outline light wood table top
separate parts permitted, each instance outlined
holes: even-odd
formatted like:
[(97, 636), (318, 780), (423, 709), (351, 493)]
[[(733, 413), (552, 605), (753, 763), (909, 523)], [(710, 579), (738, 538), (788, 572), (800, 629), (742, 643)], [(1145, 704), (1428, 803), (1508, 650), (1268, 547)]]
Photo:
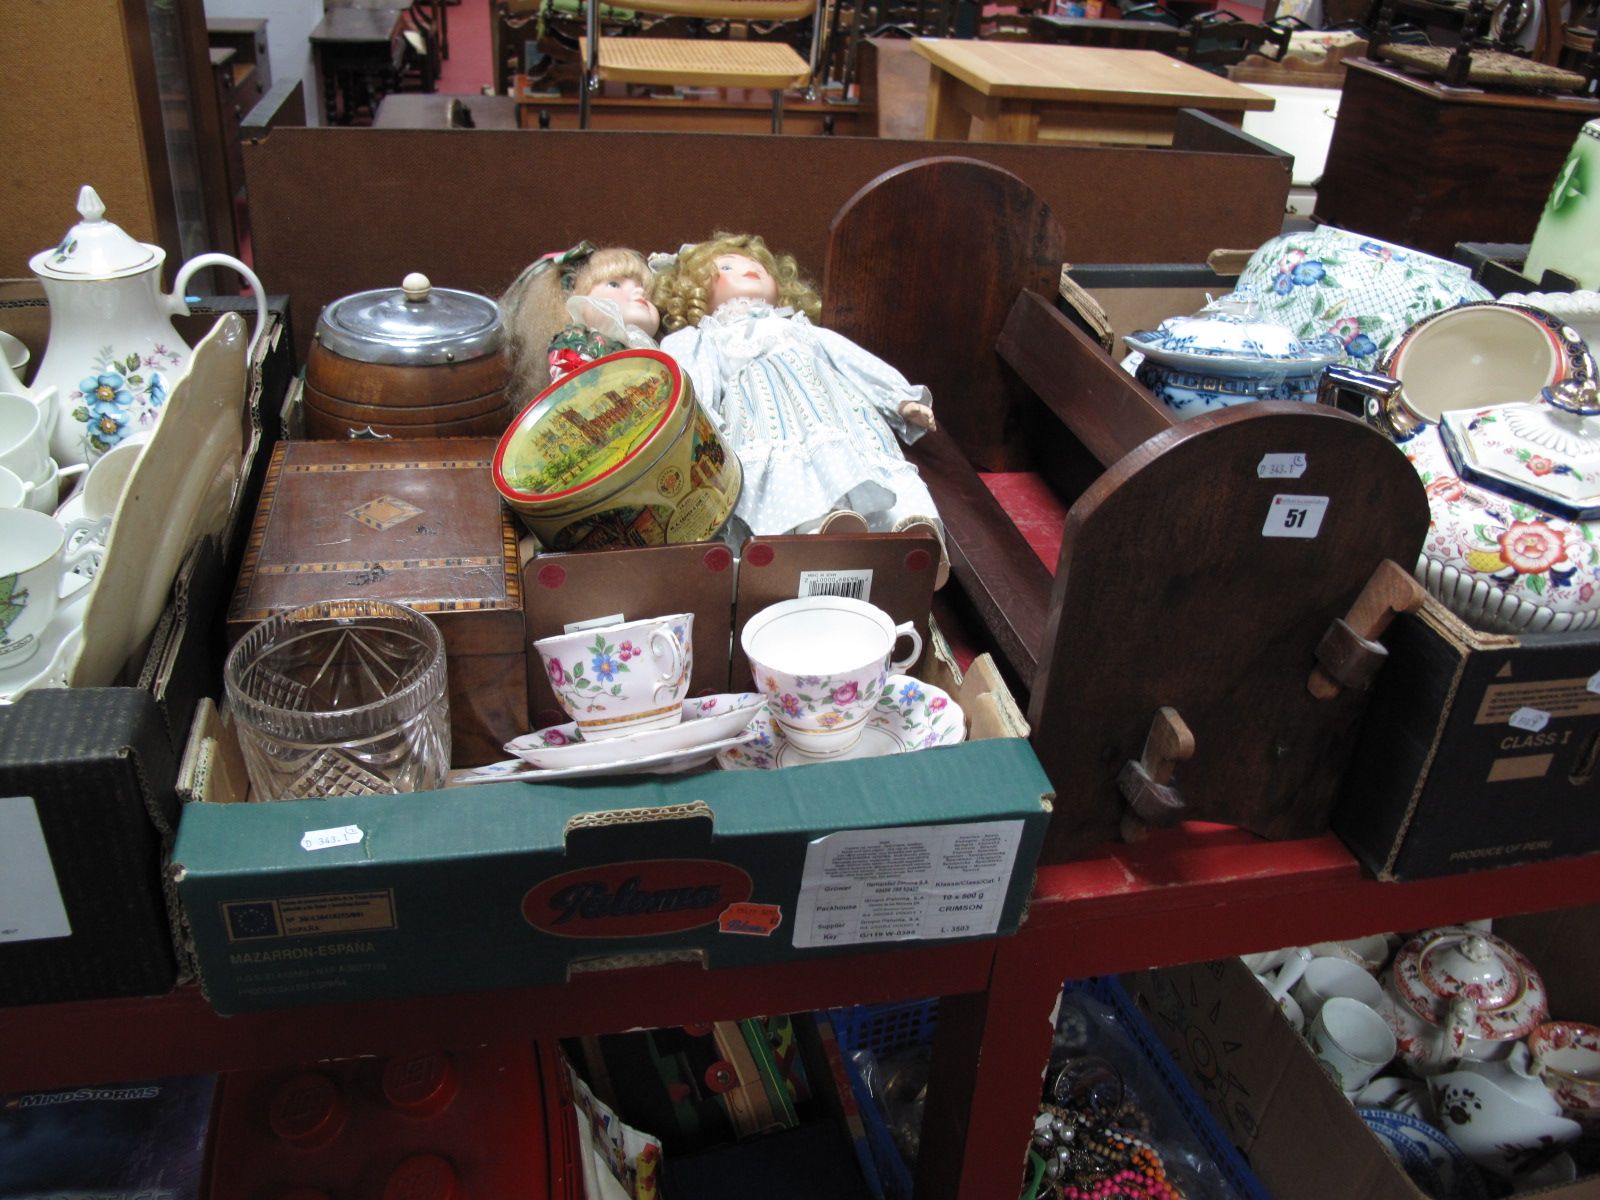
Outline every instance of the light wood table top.
[[(624, 83), (690, 86), (784, 88), (805, 82), (809, 75), (809, 64), (786, 44), (700, 39), (670, 39), (615, 37), (600, 40), (599, 68), (603, 78)], [(580, 38), (580, 53), (586, 53), (586, 38)]]
[(1088, 102), (1114, 100), (1117, 104), (1159, 107), (1201, 107), (1209, 111), (1271, 110), (1275, 103), (1270, 97), (1155, 51), (1008, 42), (914, 38), (913, 48), (936, 67), (990, 98)]

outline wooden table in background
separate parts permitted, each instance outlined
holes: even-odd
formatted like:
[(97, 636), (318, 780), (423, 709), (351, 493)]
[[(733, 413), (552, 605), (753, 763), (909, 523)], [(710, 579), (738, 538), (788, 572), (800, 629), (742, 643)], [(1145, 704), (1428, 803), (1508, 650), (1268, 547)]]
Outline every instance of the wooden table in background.
[(1176, 110), (1191, 107), (1238, 126), (1247, 110), (1272, 110), (1272, 98), (1154, 51), (1021, 43), (915, 38), (912, 47), (933, 66), (926, 134), (929, 139), (967, 140), (973, 118), (980, 122), (974, 140), (1009, 142), (1049, 140), (1162, 146), (1171, 144)]

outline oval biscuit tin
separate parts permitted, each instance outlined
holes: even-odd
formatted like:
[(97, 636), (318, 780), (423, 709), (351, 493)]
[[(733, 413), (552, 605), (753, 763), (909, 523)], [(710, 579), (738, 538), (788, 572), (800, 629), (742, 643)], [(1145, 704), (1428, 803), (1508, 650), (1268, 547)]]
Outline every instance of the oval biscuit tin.
[(731, 514), (741, 489), (742, 473), (737, 458), (724, 447), (709, 417), (695, 400), (691, 382), (668, 355), (652, 350), (629, 350), (595, 360), (540, 393), (504, 433), (495, 452), (493, 475), (497, 489), (548, 549), (561, 551), (702, 541), (713, 537)]

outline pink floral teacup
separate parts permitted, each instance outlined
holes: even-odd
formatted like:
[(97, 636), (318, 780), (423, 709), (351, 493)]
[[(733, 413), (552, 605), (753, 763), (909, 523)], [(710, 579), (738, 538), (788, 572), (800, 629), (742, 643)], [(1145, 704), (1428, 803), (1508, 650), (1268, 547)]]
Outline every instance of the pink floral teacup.
[(1566, 1116), (1576, 1120), (1592, 1132), (1600, 1132), (1600, 1027), (1568, 1021), (1555, 1021), (1539, 1025), (1526, 1039), (1532, 1069), (1559, 1103)]
[[(841, 597), (815, 596), (780, 602), (758, 612), (747, 621), (740, 637), (757, 689), (766, 695), (772, 718), (787, 741), (804, 753), (820, 756), (841, 754), (856, 745), (889, 674), (901, 673), (922, 655), (921, 638), (910, 621), (896, 625), (888, 613), (868, 603)], [(902, 659), (890, 660), (895, 645), (902, 636), (911, 640), (911, 652)]]
[(589, 628), (535, 640), (555, 697), (589, 742), (679, 724), (692, 669), (692, 612)]

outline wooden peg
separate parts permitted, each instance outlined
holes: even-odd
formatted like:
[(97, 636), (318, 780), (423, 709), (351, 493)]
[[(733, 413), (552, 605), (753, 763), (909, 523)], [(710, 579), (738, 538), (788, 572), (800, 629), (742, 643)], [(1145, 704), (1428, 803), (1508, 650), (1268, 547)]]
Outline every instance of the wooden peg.
[(1182, 819), (1187, 807), (1179, 792), (1171, 783), (1177, 763), (1192, 757), (1195, 747), (1194, 735), (1175, 709), (1164, 705), (1154, 716), (1139, 760), (1129, 760), (1118, 774), (1117, 784), (1129, 807), (1120, 824), (1124, 840), (1132, 841), (1140, 839), (1149, 827), (1166, 827)]
[(1308, 689), (1316, 699), (1332, 699), (1345, 687), (1366, 686), (1386, 657), (1386, 649), (1376, 641), (1397, 613), (1417, 610), (1425, 601), (1426, 592), (1410, 573), (1391, 559), (1384, 559), (1353, 604), (1347, 617), (1334, 622), (1315, 652), (1320, 665), (1312, 669), (1307, 682)]

